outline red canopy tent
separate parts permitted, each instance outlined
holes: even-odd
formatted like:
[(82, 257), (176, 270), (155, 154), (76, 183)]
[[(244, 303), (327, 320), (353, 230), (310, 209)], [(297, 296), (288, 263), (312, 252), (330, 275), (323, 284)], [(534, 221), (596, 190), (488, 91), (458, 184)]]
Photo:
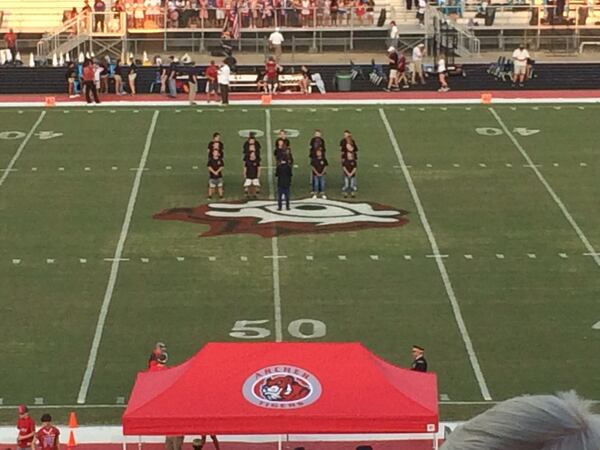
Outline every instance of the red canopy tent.
[(139, 373), (123, 417), (123, 431), (125, 435), (264, 434), (387, 433), (434, 433), (438, 426), (437, 381), (435, 374), (414, 372), (397, 367), (382, 360), (358, 343), (209, 343), (193, 357), (181, 365), (160, 371)]

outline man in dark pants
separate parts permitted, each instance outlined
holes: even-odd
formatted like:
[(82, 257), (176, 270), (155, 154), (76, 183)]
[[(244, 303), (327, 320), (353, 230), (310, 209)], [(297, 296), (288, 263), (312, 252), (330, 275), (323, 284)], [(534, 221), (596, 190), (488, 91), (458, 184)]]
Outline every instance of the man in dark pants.
[(92, 104), (91, 94), (93, 94), (94, 102), (98, 105), (100, 102), (98, 96), (97, 90), (94, 79), (94, 71), (93, 62), (90, 60), (88, 60), (85, 65), (83, 69), (83, 79), (85, 90), (86, 100), (88, 104)]
[(282, 209), (283, 198), (285, 197), (286, 207), (287, 210), (290, 210), (290, 188), (293, 174), (291, 165), (287, 159), (282, 159), (279, 163), (276, 169), (277, 184), (278, 190), (277, 194), (278, 210)]
[(428, 365), (426, 360), (424, 356), (424, 348), (417, 345), (413, 345), (412, 352), (413, 362), (411, 366), (411, 370), (419, 372), (427, 372)]
[(228, 64), (224, 62), (220, 68), (219, 68), (217, 77), (221, 96), (221, 104), (225, 105), (229, 104), (228, 96), (229, 90), (230, 78), (231, 70)]

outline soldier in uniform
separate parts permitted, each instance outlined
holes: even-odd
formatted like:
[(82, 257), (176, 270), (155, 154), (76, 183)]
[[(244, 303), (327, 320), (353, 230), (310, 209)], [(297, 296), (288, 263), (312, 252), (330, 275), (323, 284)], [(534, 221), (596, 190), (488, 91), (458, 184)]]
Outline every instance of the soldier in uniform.
[(426, 360), (424, 356), (424, 348), (417, 345), (413, 345), (412, 350), (413, 363), (411, 365), (411, 370), (421, 372), (427, 372), (428, 365)]

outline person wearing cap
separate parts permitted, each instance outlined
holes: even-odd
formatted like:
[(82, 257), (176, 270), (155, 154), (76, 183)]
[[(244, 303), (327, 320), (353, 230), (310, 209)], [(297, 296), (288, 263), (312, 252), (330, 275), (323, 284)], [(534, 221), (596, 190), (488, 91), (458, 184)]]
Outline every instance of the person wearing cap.
[(18, 434), (17, 439), (17, 450), (31, 450), (34, 448), (33, 443), (35, 435), (35, 422), (29, 415), (27, 406), (21, 404), (18, 408), (19, 417), (17, 423)]
[(424, 348), (417, 345), (413, 345), (411, 353), (412, 353), (413, 361), (411, 365), (411, 370), (419, 372), (427, 372), (428, 365), (426, 360), (424, 356)]
[(59, 439), (60, 433), (59, 429), (52, 425), (52, 418), (50, 414), (46, 413), (41, 416), (42, 427), (37, 431), (36, 436), (40, 450), (59, 450)]
[(389, 71), (388, 82), (387, 86), (384, 90), (388, 92), (392, 90), (399, 90), (398, 85), (398, 74), (397, 70), (398, 64), (398, 54), (395, 47), (392, 46), (388, 48), (388, 57)]
[(420, 43), (413, 49), (412, 56), (413, 71), (412, 72), (411, 84), (416, 84), (417, 75), (418, 76), (422, 85), (425, 85), (425, 81), (423, 71), (423, 59), (426, 53), (424, 44)]
[(280, 31), (280, 27), (276, 27), (274, 32), (269, 35), (268, 41), (271, 48), (274, 53), (276, 62), (279, 62), (282, 54), (282, 43), (284, 42), (284, 38)]
[(149, 357), (148, 362), (148, 369), (150, 369), (157, 364), (158, 357), (162, 354), (166, 352), (166, 345), (162, 342), (157, 342)]

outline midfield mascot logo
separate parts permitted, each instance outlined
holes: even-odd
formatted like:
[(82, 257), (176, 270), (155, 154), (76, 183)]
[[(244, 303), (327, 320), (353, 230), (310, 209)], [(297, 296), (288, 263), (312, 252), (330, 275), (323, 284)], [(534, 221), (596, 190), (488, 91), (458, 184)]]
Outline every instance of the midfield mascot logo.
[(272, 409), (277, 408), (294, 409), (304, 407), (317, 401), (321, 394), (321, 385), (317, 378), (311, 373), (299, 367), (286, 365), (277, 365), (260, 369), (248, 377), (242, 386), (242, 392), (245, 399), (256, 406)]
[(350, 202), (325, 199), (303, 199), (292, 201), (289, 210), (278, 210), (275, 200), (255, 200), (244, 202), (225, 202), (204, 204), (196, 207), (186, 207), (167, 209), (154, 215), (154, 218), (164, 220), (178, 220), (210, 225), (210, 229), (200, 235), (204, 237), (246, 233), (269, 237), (306, 233), (323, 233), (341, 231), (354, 231), (363, 229), (400, 227), (409, 222), (406, 216), (409, 212), (373, 202)]

